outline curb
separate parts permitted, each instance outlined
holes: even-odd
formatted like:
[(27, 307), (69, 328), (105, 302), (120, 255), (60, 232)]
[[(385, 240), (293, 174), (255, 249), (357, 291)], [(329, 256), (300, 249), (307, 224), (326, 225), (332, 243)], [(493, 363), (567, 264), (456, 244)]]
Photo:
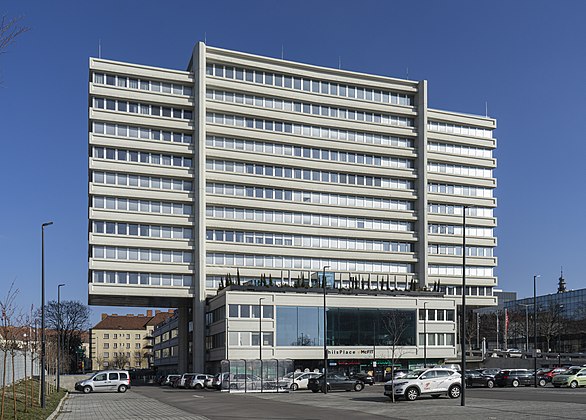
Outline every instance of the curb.
[(69, 391), (66, 392), (66, 393), (59, 403), (55, 410), (48, 416), (46, 420), (52, 420), (57, 418), (59, 414), (61, 407), (66, 399), (67, 399), (69, 395)]

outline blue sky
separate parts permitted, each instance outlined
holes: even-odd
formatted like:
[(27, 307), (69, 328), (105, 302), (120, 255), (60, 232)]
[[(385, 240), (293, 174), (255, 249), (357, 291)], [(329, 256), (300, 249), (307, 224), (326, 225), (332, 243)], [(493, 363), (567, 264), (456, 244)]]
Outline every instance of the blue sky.
[[(87, 110), (88, 57), (96, 56), (100, 39), (104, 58), (179, 69), (186, 68), (194, 43), (206, 37), (209, 45), (280, 58), (282, 47), (286, 59), (337, 68), (340, 56), (343, 69), (406, 78), (429, 80), (429, 102), (432, 107), (484, 115), (487, 102), (489, 116), (497, 118), (498, 198), (498, 272), (500, 287), (527, 296), (532, 293), (532, 274), (541, 273), (539, 293), (554, 292), (561, 265), (570, 289), (584, 288), (586, 267), (581, 267), (584, 250), (585, 224), (577, 223), (584, 215), (585, 189), (578, 186), (585, 174), (586, 92), (586, 25), (586, 2), (574, 1), (315, 1), (231, 1), (213, 2), (176, 1), (165, 3), (153, 1), (0, 1), (0, 14), (23, 17), (23, 23), (31, 28), (0, 59), (0, 193), (0, 295), (4, 296), (13, 279), (20, 290), (18, 302), (23, 308), (40, 301), (40, 265), (41, 223), (51, 220), (56, 224), (47, 229), (46, 250), (47, 300), (56, 298), (57, 283), (67, 283), (61, 298), (87, 300)], [(95, 307), (93, 320), (105, 309)]]

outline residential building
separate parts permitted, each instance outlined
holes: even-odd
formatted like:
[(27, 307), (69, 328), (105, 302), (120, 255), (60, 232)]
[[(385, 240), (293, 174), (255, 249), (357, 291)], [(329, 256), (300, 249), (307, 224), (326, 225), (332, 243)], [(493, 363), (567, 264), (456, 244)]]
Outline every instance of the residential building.
[[(464, 291), (469, 305), (477, 307), (495, 305), (495, 216), (495, 119), (435, 109), (428, 104), (427, 81), (413, 81), (315, 66), (196, 44), (186, 72), (93, 58), (89, 62), (89, 300), (90, 304), (171, 307), (179, 308), (178, 349), (184, 349), (193, 341), (191, 366), (198, 372), (210, 360), (204, 344), (211, 339), (205, 329), (206, 302), (230, 278), (257, 285), (263, 276), (280, 285), (292, 285), (298, 278), (309, 279), (326, 268), (336, 289), (350, 288), (355, 280), (392, 283), (396, 289), (438, 290), (448, 299), (459, 301)], [(462, 290), (463, 214), (466, 212), (466, 290)], [(180, 371), (188, 367), (187, 352), (178, 352)]]
[(152, 367), (152, 358), (153, 332), (154, 326), (173, 315), (173, 311), (167, 312), (155, 311), (154, 316), (152, 310), (147, 310), (146, 315), (132, 315), (102, 314), (101, 319), (90, 331), (90, 357), (93, 370), (110, 368), (143, 369)]

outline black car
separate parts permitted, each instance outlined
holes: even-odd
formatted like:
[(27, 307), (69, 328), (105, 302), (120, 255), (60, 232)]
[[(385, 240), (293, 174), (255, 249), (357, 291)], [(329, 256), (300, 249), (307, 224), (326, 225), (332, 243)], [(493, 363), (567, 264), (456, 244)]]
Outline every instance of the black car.
[(350, 374), (349, 378), (352, 379), (356, 379), (361, 381), (366, 385), (371, 385), (371, 386), (375, 384), (375, 381), (373, 376), (367, 374), (367, 373), (360, 372), (358, 373), (354, 373)]
[(533, 372), (525, 369), (508, 369), (502, 371), (495, 375), (495, 384), (500, 387), (508, 386), (517, 387), (520, 385), (530, 386), (530, 385), (534, 384), (534, 377)]
[(495, 381), (494, 376), (482, 373), (481, 371), (475, 370), (466, 370), (465, 377), (465, 382), (467, 387), (482, 386), (490, 388), (494, 388)]
[[(336, 374), (328, 374), (327, 379), (327, 391), (339, 390), (352, 391), (350, 390), (361, 391), (365, 385), (361, 380), (355, 379), (351, 379), (344, 375)], [(308, 389), (315, 393), (324, 390), (324, 374), (316, 378), (310, 378), (308, 381)]]

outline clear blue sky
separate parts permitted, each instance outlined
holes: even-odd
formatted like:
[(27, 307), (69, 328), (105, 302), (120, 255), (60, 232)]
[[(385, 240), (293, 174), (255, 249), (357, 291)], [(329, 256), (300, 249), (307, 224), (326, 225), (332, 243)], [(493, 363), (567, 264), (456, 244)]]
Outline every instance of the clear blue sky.
[[(56, 299), (57, 283), (67, 283), (61, 298), (87, 301), (87, 159), (88, 57), (96, 55), (100, 38), (103, 58), (185, 70), (194, 43), (206, 37), (209, 45), (280, 58), (282, 45), (286, 59), (337, 68), (339, 56), (344, 69), (405, 78), (418, 79), (428, 79), (431, 107), (484, 115), (487, 101), (489, 116), (497, 118), (498, 198), (498, 272), (500, 287), (527, 296), (532, 293), (532, 274), (541, 273), (539, 293), (554, 292), (561, 265), (570, 288), (586, 288), (584, 260), (586, 224), (578, 222), (585, 216), (585, 188), (579, 186), (585, 175), (586, 138), (586, 50), (585, 1), (317, 1), (172, 1), (23, 1), (1, 0), (0, 14), (23, 17), (23, 23), (31, 28), (0, 59), (0, 216), (0, 295), (4, 296), (12, 279), (21, 291), (18, 302), (23, 308), (40, 301), (41, 223), (51, 220), (56, 224), (47, 229), (46, 246), (47, 299)], [(94, 321), (106, 308), (94, 308)]]

